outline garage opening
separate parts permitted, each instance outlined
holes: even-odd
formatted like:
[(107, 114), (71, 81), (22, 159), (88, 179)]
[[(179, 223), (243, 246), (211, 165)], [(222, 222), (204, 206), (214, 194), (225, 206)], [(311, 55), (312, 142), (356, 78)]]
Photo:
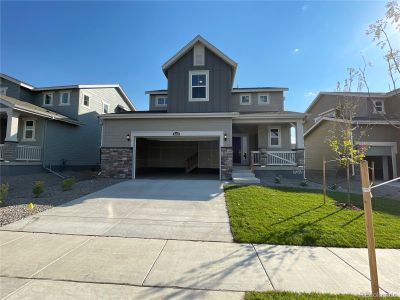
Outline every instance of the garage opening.
[(193, 138), (161, 138), (151, 137), (147, 138), (139, 137), (136, 140), (136, 167), (135, 172), (136, 178), (177, 178), (200, 179), (220, 179), (220, 163), (219, 138), (209, 138), (205, 137)]

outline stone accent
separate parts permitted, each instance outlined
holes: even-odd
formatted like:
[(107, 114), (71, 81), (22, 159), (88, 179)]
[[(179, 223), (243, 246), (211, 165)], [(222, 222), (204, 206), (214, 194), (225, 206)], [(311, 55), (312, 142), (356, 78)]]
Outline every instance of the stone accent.
[(5, 141), (4, 143), (3, 150), (3, 160), (6, 161), (15, 161), (17, 157), (17, 147), (18, 143), (16, 142)]
[(297, 166), (304, 166), (304, 153), (305, 155), (304, 149), (296, 149), (296, 162)]
[(265, 148), (260, 148), (258, 149), (260, 153), (260, 165), (262, 166), (266, 166), (267, 164), (267, 149)]
[(125, 148), (101, 148), (101, 176), (109, 178), (132, 178), (132, 163), (133, 149), (129, 147)]
[(232, 179), (233, 161), (233, 152), (231, 147), (221, 147), (221, 176), (222, 180), (230, 180)]

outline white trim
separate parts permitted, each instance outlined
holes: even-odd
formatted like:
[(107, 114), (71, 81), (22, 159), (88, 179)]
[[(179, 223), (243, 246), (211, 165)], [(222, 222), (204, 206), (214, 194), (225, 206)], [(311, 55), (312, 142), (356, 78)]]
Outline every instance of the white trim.
[[(240, 105), (251, 105), (252, 100), (251, 95), (252, 94), (240, 94), (239, 97)], [(249, 98), (249, 102), (248, 103), (244, 103), (242, 100), (243, 97), (247, 97)]]
[[(384, 100), (380, 99), (374, 99), (373, 101), (372, 99), (374, 111), (375, 114), (385, 114), (385, 107)], [(382, 109), (382, 111), (377, 111), (377, 107), (376, 102), (381, 102), (382, 105), (378, 107), (381, 107)]]
[[(110, 108), (110, 104), (107, 102), (102, 101), (102, 113), (104, 114), (111, 113), (109, 112)], [(105, 105), (107, 105), (108, 109), (107, 108), (107, 112), (104, 112)]]
[[(88, 108), (90, 108), (90, 96), (84, 93), (82, 93), (82, 103), (81, 103), (83, 107)], [(85, 98), (86, 95), (89, 99), (88, 101), (88, 105), (86, 105), (84, 104)]]
[[(23, 135), (21, 141), (30, 141), (28, 142), (36, 141), (36, 119), (31, 118), (27, 119), (23, 119)], [(26, 138), (27, 127), (26, 123), (30, 121), (34, 122), (33, 123), (32, 128), (28, 129), (32, 131), (32, 138)]]
[(290, 90), (287, 88), (275, 87), (277, 88), (272, 87), (270, 88), (233, 88), (231, 91), (231, 93), (238, 93), (261, 92), (261, 93), (266, 92), (282, 92)]
[[(54, 93), (52, 92), (48, 92), (50, 93), (44, 93), (43, 96), (43, 106), (53, 106), (54, 97)], [(46, 96), (49, 95), (51, 96), (51, 100), (49, 104), (46, 104)]]
[[(282, 136), (281, 127), (279, 126), (270, 126), (272, 127), (268, 127), (268, 144), (269, 148), (281, 148), (282, 141)], [(274, 130), (272, 129), (277, 129), (278, 131), (278, 145), (272, 145), (271, 142), (271, 130)]]
[[(59, 101), (59, 105), (62, 106), (69, 106), (70, 104), (70, 96), (71, 92), (69, 91), (60, 91)], [(63, 103), (62, 100), (63, 93), (64, 94), (68, 94), (68, 101), (67, 103)]]
[(145, 91), (145, 94), (152, 95), (168, 95), (168, 90), (155, 90), (157, 91), (152, 90), (150, 91)]
[[(164, 95), (159, 95), (157, 96), (156, 97), (155, 102), (155, 106), (158, 107), (166, 107), (168, 102), (168, 97)], [(159, 104), (158, 101), (159, 99), (163, 98), (164, 100), (164, 104)]]
[[(192, 102), (198, 102), (209, 101), (209, 70), (192, 70), (190, 71), (189, 72), (189, 101)], [(192, 76), (194, 75), (206, 75), (206, 85), (204, 86), (192, 86)], [(192, 95), (192, 89), (196, 87), (204, 87), (205, 89), (205, 98), (193, 98)]]
[(122, 114), (107, 114), (99, 117), (105, 119), (158, 119), (181, 118), (231, 118), (240, 114), (236, 112), (228, 112), (226, 113), (148, 113), (142, 114), (134, 113), (128, 114), (130, 113)]
[[(259, 94), (258, 97), (258, 104), (261, 105), (269, 105), (270, 103), (270, 94), (266, 93), (262, 94)], [(262, 96), (266, 96), (267, 98), (267, 102), (262, 102), (260, 101)]]

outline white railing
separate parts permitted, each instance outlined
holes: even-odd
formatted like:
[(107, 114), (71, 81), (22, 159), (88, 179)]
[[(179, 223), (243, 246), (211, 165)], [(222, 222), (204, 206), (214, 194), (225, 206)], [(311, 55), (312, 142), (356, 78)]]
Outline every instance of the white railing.
[(294, 151), (267, 151), (267, 165), (280, 165), (278, 166), (287, 165), (296, 165), (296, 152)]
[(3, 152), (5, 151), (3, 151), (4, 147), (4, 144), (0, 144), (0, 160), (4, 160), (4, 156)]
[(259, 165), (260, 165), (260, 151), (251, 151), (251, 164), (252, 166)]
[(34, 146), (18, 145), (17, 148), (17, 160), (32, 161), (40, 161), (41, 159), (41, 147), (39, 146)]

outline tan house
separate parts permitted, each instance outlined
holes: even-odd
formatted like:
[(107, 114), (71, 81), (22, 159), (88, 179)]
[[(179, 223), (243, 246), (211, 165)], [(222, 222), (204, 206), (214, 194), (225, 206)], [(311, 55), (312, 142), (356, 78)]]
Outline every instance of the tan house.
[[(336, 116), (336, 110), (342, 100), (357, 102), (357, 106), (353, 122), (354, 128), (354, 137), (357, 139), (358, 134), (361, 130), (365, 130), (366, 134), (360, 139), (353, 142), (360, 145), (364, 144), (368, 146), (367, 155), (367, 160), (370, 162), (374, 161), (376, 178), (385, 180), (400, 176), (400, 90), (398, 89), (388, 93), (353, 93), (321, 92), (310, 105), (306, 111), (307, 117), (304, 127), (305, 155), (305, 167), (308, 172), (319, 171), (322, 169), (322, 161), (324, 156), (328, 160), (334, 159), (334, 154), (327, 144), (326, 141), (330, 129), (335, 128), (335, 125), (342, 120)], [(330, 163), (326, 165), (328, 170), (337, 170), (339, 166), (335, 163)]]

